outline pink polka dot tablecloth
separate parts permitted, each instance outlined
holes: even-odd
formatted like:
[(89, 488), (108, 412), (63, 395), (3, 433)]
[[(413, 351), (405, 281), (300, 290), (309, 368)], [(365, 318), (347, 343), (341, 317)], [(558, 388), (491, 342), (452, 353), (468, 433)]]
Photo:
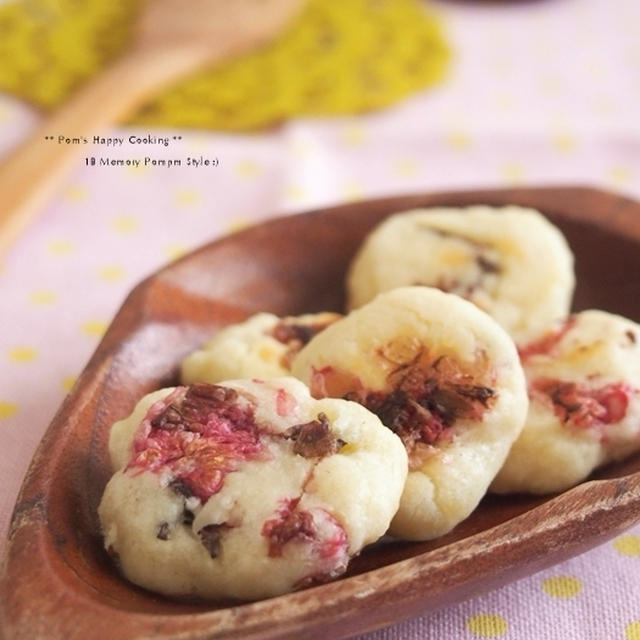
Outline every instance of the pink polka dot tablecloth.
[[(28, 463), (50, 420), (132, 286), (171, 259), (221, 235), (274, 216), (355, 199), (438, 190), (521, 185), (584, 184), (640, 198), (640, 2), (636, 0), (544, 0), (508, 3), (431, 1), (430, 6), (442, 18), (454, 56), (445, 82), (381, 112), (340, 118), (292, 120), (263, 134), (230, 135), (201, 131), (111, 129), (106, 135), (126, 139), (121, 148), (97, 148), (86, 155), (117, 160), (148, 155), (158, 160), (189, 157), (216, 160), (207, 166), (92, 166), (82, 160), (61, 191), (5, 257), (0, 267), (1, 306), (0, 313), (0, 536), (4, 541), (12, 508)], [(576, 558), (469, 601), (362, 636), (368, 640), (431, 639), (640, 640), (640, 530), (639, 526)], [(0, 96), (0, 153), (7, 154), (37, 123), (38, 115), (8, 96)], [(128, 142), (129, 137), (166, 137), (169, 145)]]

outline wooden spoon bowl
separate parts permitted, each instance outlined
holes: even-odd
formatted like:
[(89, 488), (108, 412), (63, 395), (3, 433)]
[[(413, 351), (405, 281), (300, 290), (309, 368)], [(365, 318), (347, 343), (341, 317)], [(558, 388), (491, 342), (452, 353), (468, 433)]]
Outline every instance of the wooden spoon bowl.
[(577, 288), (575, 309), (597, 307), (640, 320), (640, 203), (595, 190), (580, 188), (547, 188), (420, 195), (360, 203), (274, 220), (210, 244), (155, 274), (132, 291), (77, 383), (50, 426), (32, 462), (14, 512), (0, 584), (0, 637), (29, 639), (112, 638), (116, 628), (120, 638), (278, 638), (304, 633), (305, 638), (338, 638), (384, 626), (408, 616), (429, 612), (538, 570), (602, 542), (640, 520), (640, 455), (601, 470), (589, 481), (556, 496), (487, 497), (470, 517), (447, 536), (429, 543), (381, 543), (364, 551), (353, 563), (347, 575), (333, 583), (254, 603), (172, 601), (137, 588), (120, 577), (103, 548), (95, 509), (110, 473), (106, 447), (110, 425), (130, 412), (137, 400), (148, 391), (176, 382), (178, 362), (218, 328), (264, 309), (281, 315), (342, 308), (344, 275), (349, 261), (366, 233), (387, 214), (417, 206), (515, 203), (540, 209), (564, 231), (576, 255)]

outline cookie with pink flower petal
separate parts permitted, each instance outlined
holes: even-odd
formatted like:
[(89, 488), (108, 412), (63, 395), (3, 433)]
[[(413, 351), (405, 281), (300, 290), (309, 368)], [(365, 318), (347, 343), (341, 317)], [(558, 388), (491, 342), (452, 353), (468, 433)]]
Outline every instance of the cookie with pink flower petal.
[(227, 326), (214, 335), (203, 347), (186, 357), (181, 366), (181, 380), (185, 385), (200, 381), (214, 383), (230, 379), (253, 378), (268, 378), (289, 375), (292, 361), (296, 354), (314, 335), (339, 318), (340, 314), (327, 312), (281, 317), (265, 312), (253, 315), (243, 322)]
[(560, 230), (535, 209), (511, 206), (497, 208), (477, 205), (465, 208), (444, 207), (414, 210), (393, 215), (378, 225), (365, 240), (351, 264), (347, 282), (350, 307), (356, 308), (373, 299), (378, 293), (402, 286), (422, 284), (464, 297), (488, 313), (518, 342), (532, 339), (543, 333), (550, 324), (565, 317), (569, 312), (575, 281), (572, 252)]
[(521, 358), (528, 383), (530, 402), (526, 425), (491, 487), (498, 493), (528, 492), (541, 494), (562, 491), (586, 479), (593, 470), (608, 462), (621, 459), (640, 449), (640, 326), (631, 320), (603, 311), (589, 310), (575, 314), (552, 328), (542, 338), (520, 347)]
[(504, 330), (488, 315), (461, 297), (431, 288), (416, 286), (388, 291), (336, 322), (312, 339), (294, 360), (293, 373), (308, 384), (314, 397), (341, 397), (359, 402), (376, 414), (385, 425), (402, 439), (409, 457), (409, 472), (399, 509), (390, 528), (391, 534), (408, 539), (431, 539), (448, 532), (474, 510), (506, 458), (510, 447), (521, 431), (527, 411), (527, 397), (524, 377), (514, 343)]
[(113, 425), (109, 447), (115, 471), (105, 490), (98, 510), (106, 547), (129, 581), (166, 595), (250, 599), (269, 597), (337, 577), (345, 571), (351, 557), (385, 533), (398, 505), (407, 471), (407, 456), (400, 439), (381, 424), (378, 418), (356, 403), (334, 399), (313, 400), (304, 384), (290, 377), (265, 381), (228, 381), (218, 385), (202, 383), (158, 391), (141, 400), (131, 416)]

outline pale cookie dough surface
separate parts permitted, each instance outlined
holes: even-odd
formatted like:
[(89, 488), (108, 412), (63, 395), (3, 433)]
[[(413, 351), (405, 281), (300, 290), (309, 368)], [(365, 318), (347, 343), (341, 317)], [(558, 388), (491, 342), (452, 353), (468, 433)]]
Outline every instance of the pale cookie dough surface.
[(627, 456), (640, 448), (640, 326), (626, 318), (601, 311), (589, 310), (576, 314), (557, 326), (541, 339), (521, 348), (521, 358), (529, 386), (530, 406), (525, 428), (512, 449), (503, 468), (491, 486), (498, 493), (527, 492), (542, 494), (562, 491), (582, 481), (598, 466)]
[(184, 385), (199, 381), (214, 383), (229, 379), (256, 378), (269, 378), (289, 375), (292, 360), (300, 349), (310, 338), (329, 324), (339, 318), (339, 314), (326, 312), (281, 318), (273, 314), (264, 312), (252, 316), (242, 323), (231, 325), (220, 330), (203, 348), (192, 353), (183, 361), (181, 369), (181, 379)]
[(394, 215), (382, 222), (366, 239), (351, 264), (347, 281), (350, 308), (356, 308), (371, 300), (380, 292), (407, 285), (422, 285), (434, 287), (466, 298), (491, 315), (518, 343), (539, 336), (552, 322), (565, 318), (569, 311), (574, 287), (573, 256), (561, 232), (536, 210), (512, 206), (498, 208), (474, 206), (465, 209), (441, 208), (414, 210)]
[(356, 403), (343, 400), (311, 398), (307, 388), (295, 378), (280, 378), (267, 381), (227, 381), (220, 385), (199, 384), (158, 391), (140, 401), (130, 417), (114, 425), (109, 447), (116, 472), (105, 488), (99, 511), (105, 546), (129, 581), (165, 595), (185, 597), (256, 599), (273, 596), (334, 578), (344, 572), (351, 557), (385, 533), (399, 503), (407, 472), (407, 455), (400, 439), (383, 426), (377, 417)]
[(527, 410), (527, 398), (524, 377), (513, 341), (489, 316), (462, 298), (427, 287), (405, 287), (379, 295), (375, 300), (338, 321), (310, 341), (294, 361), (293, 373), (309, 385), (314, 396), (346, 397), (359, 401), (380, 416), (383, 423), (401, 437), (409, 454), (410, 469), (398, 512), (391, 525), (390, 534), (407, 539), (429, 539), (445, 534), (473, 511), (504, 461), (511, 445), (520, 433)]

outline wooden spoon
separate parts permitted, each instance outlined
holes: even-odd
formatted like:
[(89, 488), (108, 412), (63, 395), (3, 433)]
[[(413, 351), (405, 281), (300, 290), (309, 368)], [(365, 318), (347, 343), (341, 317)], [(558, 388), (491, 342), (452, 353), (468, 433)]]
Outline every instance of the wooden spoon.
[(143, 7), (130, 50), (75, 94), (63, 107), (42, 123), (31, 137), (0, 166), (0, 256), (55, 191), (87, 146), (80, 144), (58, 144), (58, 135), (70, 138), (85, 136), (90, 142), (94, 135), (131, 112), (157, 91), (181, 77), (202, 67), (248, 51), (276, 37), (286, 26), (301, 7), (304, 0), (152, 0)]

